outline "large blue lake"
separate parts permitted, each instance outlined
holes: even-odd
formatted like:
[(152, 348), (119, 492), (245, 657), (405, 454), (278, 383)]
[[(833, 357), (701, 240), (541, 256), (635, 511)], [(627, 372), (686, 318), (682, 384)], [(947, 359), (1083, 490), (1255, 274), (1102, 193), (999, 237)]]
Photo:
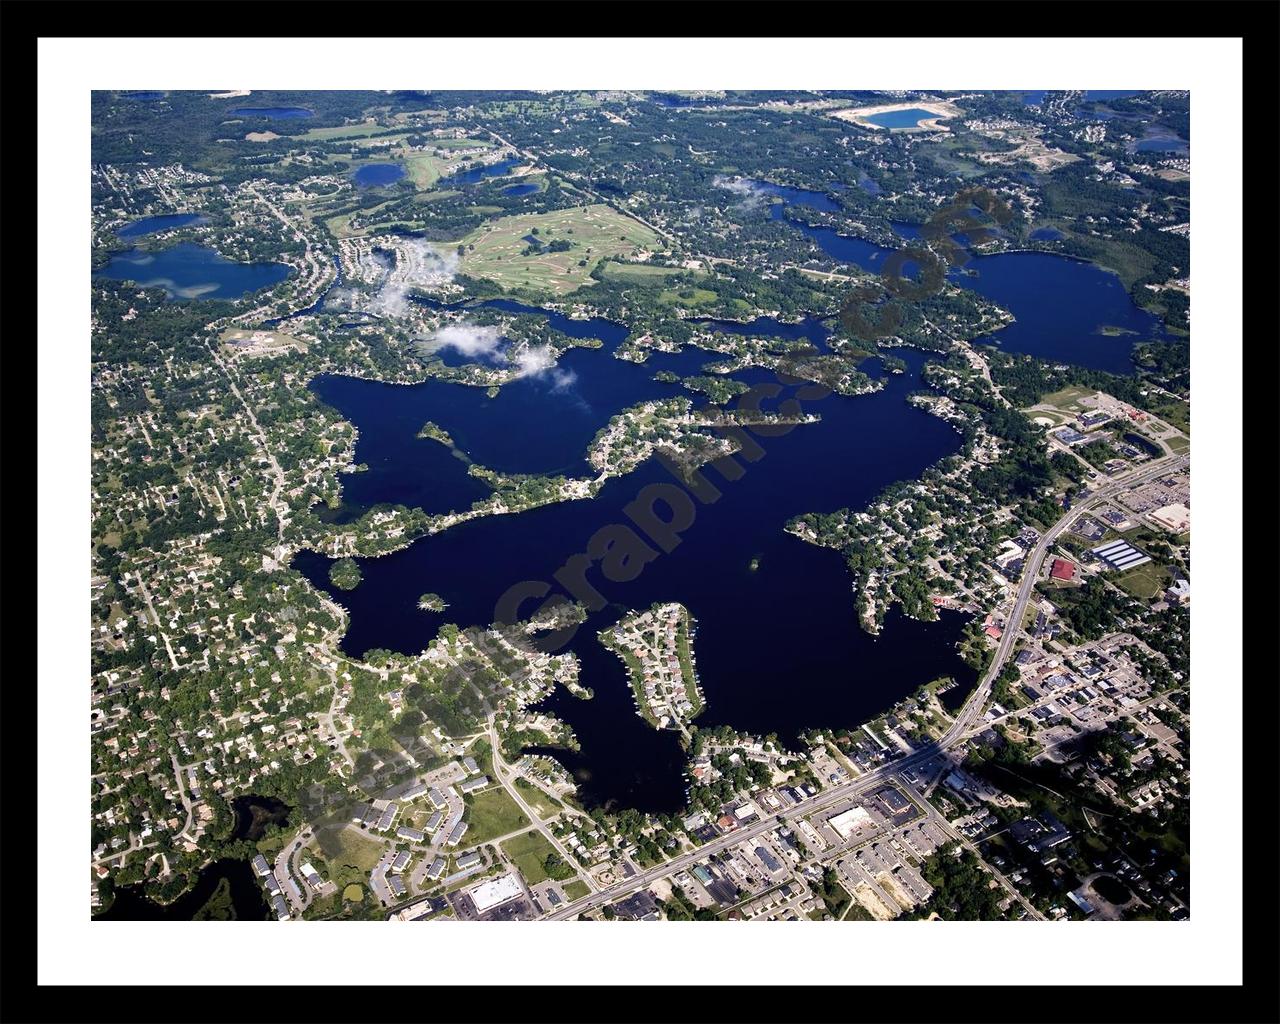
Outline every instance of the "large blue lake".
[(210, 248), (184, 243), (155, 253), (134, 249), (114, 255), (107, 265), (94, 273), (95, 277), (134, 281), (144, 287), (163, 287), (169, 299), (234, 299), (262, 288), (276, 285), (287, 277), (290, 267), (279, 263), (245, 264), (227, 260)]
[(890, 129), (912, 128), (917, 126), (920, 121), (937, 117), (933, 112), (919, 108), (889, 111), (864, 117), (866, 121), (877, 126)]
[[(355, 462), (368, 464), (369, 470), (344, 476), (344, 510), (338, 519), (347, 519), (378, 503), (405, 504), (438, 513), (463, 508), (491, 492), (467, 472), (467, 465), (438, 442), (417, 439), (417, 433), (428, 418), (446, 428), (460, 451), (475, 463), (504, 472), (594, 476), (585, 459), (586, 449), (598, 430), (620, 409), (642, 401), (679, 395), (698, 399), (678, 385), (654, 381), (653, 375), (664, 368), (682, 375), (696, 374), (704, 364), (723, 357), (693, 348), (675, 355), (655, 354), (644, 365), (611, 358), (594, 349), (578, 348), (563, 354), (554, 370), (516, 380), (489, 399), (486, 389), (433, 380), (410, 386), (386, 384), (339, 376), (319, 376), (311, 386), (316, 395), (361, 427)], [(602, 319), (578, 320), (500, 299), (480, 304), (512, 313), (540, 313), (555, 328), (574, 338), (601, 340), (611, 352), (628, 335), (626, 327)], [(476, 360), (449, 358), (451, 365)]]
[(401, 164), (391, 163), (377, 163), (363, 165), (353, 173), (352, 178), (355, 184), (361, 188), (378, 187), (391, 184), (405, 177), (406, 173), (405, 169)]
[(116, 231), (119, 238), (126, 239), (143, 236), (153, 233), (206, 223), (206, 218), (197, 213), (183, 213), (181, 214), (166, 214), (141, 218)]
[[(951, 269), (948, 276), (952, 284), (978, 292), (1013, 313), (1017, 321), (988, 337), (991, 341), (1010, 351), (1023, 352), (1044, 359), (1074, 364), (1121, 374), (1133, 374), (1132, 345), (1138, 340), (1168, 340), (1170, 336), (1160, 319), (1135, 304), (1118, 276), (1086, 261), (1051, 253), (1011, 252), (970, 258), (964, 266)], [(765, 190), (788, 201), (772, 205), (771, 216), (786, 221), (810, 238), (831, 259), (880, 274), (892, 250), (824, 227), (812, 226), (787, 215), (787, 203), (830, 209), (831, 197), (822, 192), (773, 186)], [(918, 225), (893, 223), (906, 245), (921, 234)], [(1134, 333), (1116, 336), (1099, 333), (1107, 325)]]
[[(626, 582), (604, 580), (597, 565), (584, 576), (601, 603), (567, 645), (582, 661), (582, 682), (596, 693), (585, 702), (558, 688), (541, 706), (572, 725), (582, 750), (552, 752), (573, 773), (587, 804), (674, 811), (685, 804), (686, 782), (676, 734), (651, 730), (636, 714), (621, 662), (599, 645), (596, 634), (629, 609), (680, 600), (699, 621), (695, 655), (708, 705), (697, 725), (725, 725), (790, 741), (806, 727), (855, 727), (931, 679), (949, 675), (970, 689), (975, 677), (955, 653), (965, 616), (951, 612), (928, 624), (891, 612), (880, 636), (867, 635), (856, 622), (850, 577), (837, 553), (800, 542), (781, 528), (795, 514), (865, 506), (885, 484), (914, 477), (961, 445), (952, 428), (908, 403), (926, 354), (903, 349), (907, 373), (885, 377), (880, 393), (850, 398), (833, 395), (803, 403), (822, 420), (759, 439), (760, 454), (733, 480), (703, 469), (721, 496), (696, 506), (696, 516), (669, 553), (658, 553)], [(576, 321), (545, 312), (552, 325), (576, 337), (601, 339), (603, 348), (570, 350), (550, 372), (508, 384), (491, 400), (483, 390), (436, 381), (405, 387), (331, 376), (313, 381), (314, 392), (359, 427), (356, 459), (370, 470), (345, 476), (343, 519), (384, 501), (439, 511), (464, 508), (490, 492), (467, 472), (467, 460), (513, 473), (585, 474), (584, 452), (593, 435), (621, 408), (647, 399), (690, 392), (652, 379), (663, 368), (687, 376), (718, 356), (691, 348), (635, 365), (612, 357), (627, 328), (603, 320)], [(630, 523), (624, 509), (646, 487), (676, 479), (657, 459), (607, 483), (595, 498), (468, 522), (385, 557), (360, 559), (363, 581), (353, 592), (334, 591), (328, 579), (329, 558), (313, 552), (299, 552), (293, 565), (347, 608), (351, 619), (342, 647), (356, 658), (375, 647), (410, 653), (424, 649), (444, 622), (480, 626), (499, 619), (498, 601), (515, 583), (540, 582), (561, 593), (555, 574), (605, 526)], [(1130, 342), (1096, 334), (1103, 324), (1154, 333), (1156, 320), (1135, 307), (1116, 277), (1082, 262), (1039, 252), (974, 258), (956, 281), (1011, 309), (1020, 320), (995, 336), (1007, 348), (1128, 372)], [(793, 221), (833, 259), (877, 271), (890, 250)], [(797, 325), (763, 320), (744, 325), (704, 321), (706, 328), (806, 339), (822, 349), (830, 328), (813, 316)], [(778, 218), (790, 203), (828, 211), (840, 208), (828, 194), (769, 185)], [(428, 419), (450, 432), (460, 452), (415, 435)], [(439, 593), (449, 605), (443, 614), (419, 610), (416, 601), (425, 590)], [(760, 370), (734, 375), (752, 385), (775, 380)], [(487, 303), (512, 312), (533, 312), (505, 299)], [(916, 225), (898, 225), (905, 238), (919, 234)]]
[(491, 164), (479, 166), (466, 171), (462, 171), (438, 180), (435, 187), (442, 189), (474, 184), (491, 177), (500, 177), (507, 174), (522, 162), (519, 158), (509, 158)]
[[(605, 604), (577, 633), (569, 646), (583, 661), (582, 681), (596, 696), (584, 702), (558, 689), (543, 705), (570, 723), (581, 741), (582, 751), (555, 753), (575, 775), (587, 802), (669, 811), (684, 805), (683, 759), (673, 734), (653, 731), (636, 715), (621, 663), (601, 648), (595, 634), (628, 609), (668, 600), (682, 601), (699, 620), (696, 656), (708, 706), (699, 725), (727, 724), (792, 741), (798, 731), (811, 726), (855, 726), (934, 677), (952, 675), (971, 687), (974, 676), (954, 653), (964, 617), (953, 613), (932, 624), (891, 615), (880, 638), (869, 636), (857, 625), (848, 574), (837, 553), (803, 543), (781, 529), (793, 514), (864, 505), (886, 483), (913, 477), (961, 444), (951, 427), (906, 403), (925, 356), (905, 350), (909, 373), (887, 377), (882, 393), (852, 398), (833, 395), (804, 403), (823, 420), (758, 440), (764, 453), (731, 482), (706, 469), (723, 496), (703, 506), (672, 552), (655, 558), (630, 582), (612, 583), (590, 575)], [(432, 507), (461, 506), (484, 493), (442, 444), (413, 437), (427, 418), (443, 426), (475, 461), (520, 472), (579, 471), (586, 443), (619, 407), (649, 397), (689, 392), (651, 380), (658, 368), (690, 373), (712, 356), (695, 350), (635, 365), (611, 358), (612, 339), (601, 349), (572, 351), (558, 366), (577, 375), (570, 388), (532, 380), (505, 387), (492, 401), (481, 390), (436, 382), (405, 388), (330, 376), (316, 380), (315, 391), (360, 427), (357, 460), (370, 462), (371, 472), (343, 477), (349, 495), (364, 500), (420, 500)], [(328, 557), (302, 551), (293, 565), (350, 610), (351, 622), (342, 647), (355, 657), (374, 647), (413, 653), (425, 647), (442, 623), (488, 624), (504, 591), (521, 581), (546, 581), (604, 525), (628, 522), (622, 509), (646, 486), (675, 480), (657, 460), (650, 460), (629, 476), (609, 481), (597, 497), (464, 524), (383, 558), (360, 560), (364, 579), (354, 591), (335, 592), (328, 581)], [(444, 613), (422, 612), (415, 604), (425, 590), (437, 591), (450, 605)], [(749, 370), (741, 379), (763, 383), (773, 375)], [(813, 320), (808, 329), (820, 340), (826, 329)]]

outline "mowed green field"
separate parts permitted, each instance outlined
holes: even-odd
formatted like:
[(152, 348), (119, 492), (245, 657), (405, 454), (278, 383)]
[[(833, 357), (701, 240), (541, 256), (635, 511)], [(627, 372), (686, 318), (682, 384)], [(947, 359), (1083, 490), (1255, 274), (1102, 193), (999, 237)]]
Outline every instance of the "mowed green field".
[(469, 847), (528, 826), (532, 824), (508, 793), (498, 785), (489, 789), (476, 793), (471, 799), (465, 816), (470, 826), (463, 842)]
[[(467, 248), (461, 268), (464, 273), (496, 282), (506, 288), (526, 288), (563, 296), (590, 282), (590, 273), (601, 260), (611, 256), (629, 256), (654, 247), (659, 240), (655, 233), (603, 203), (546, 213), (511, 216), (491, 221), (461, 240)], [(536, 228), (543, 245), (556, 240), (569, 241), (572, 247), (566, 251), (521, 255), (529, 244), (525, 239)]]
[(1172, 575), (1166, 567), (1153, 562), (1136, 567), (1118, 575), (1114, 579), (1115, 584), (1133, 596), (1145, 600), (1154, 599), (1172, 584)]
[(610, 262), (605, 265), (603, 269), (604, 277), (610, 280), (635, 281), (642, 283), (656, 283), (664, 280), (668, 277), (687, 272), (680, 268), (653, 266), (642, 264), (625, 264)]
[(1084, 411), (1086, 407), (1079, 401), (1083, 398), (1091, 396), (1096, 393), (1095, 389), (1076, 386), (1071, 386), (1044, 396), (1038, 404), (1055, 408), (1069, 414), (1074, 414)]
[(519, 870), (528, 885), (533, 885), (545, 880), (549, 877), (544, 867), (544, 862), (548, 856), (555, 852), (549, 841), (538, 831), (530, 831), (507, 841), (502, 844), (503, 851)]
[[(406, 169), (408, 176), (419, 190), (430, 189), (439, 179), (450, 175), (471, 158), (456, 157), (451, 155), (438, 155), (433, 152), (411, 151), (406, 149), (396, 152), (397, 158), (402, 161)], [(431, 147), (444, 150), (481, 147), (491, 148), (492, 144), (482, 140), (464, 139), (447, 139), (432, 141)]]
[(353, 828), (347, 828), (340, 833), (341, 851), (336, 857), (330, 858), (331, 862), (338, 862), (348, 864), (367, 872), (376, 865), (383, 851), (383, 845), (374, 840), (363, 835)]

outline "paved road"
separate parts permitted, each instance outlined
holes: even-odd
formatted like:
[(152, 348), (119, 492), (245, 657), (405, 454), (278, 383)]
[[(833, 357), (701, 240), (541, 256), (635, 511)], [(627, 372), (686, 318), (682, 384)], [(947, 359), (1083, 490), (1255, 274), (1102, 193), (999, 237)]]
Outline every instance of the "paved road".
[(133, 574), (149, 611), (161, 636), (172, 667), (176, 672), (180, 667), (173, 650), (168, 636), (163, 628), (162, 621), (154, 606), (150, 592), (146, 586), (141, 571), (135, 571)]
[(273, 478), (273, 487), (268, 499), (268, 504), (277, 519), (278, 544), (282, 547), (285, 526), (289, 519), (289, 508), (279, 497), (285, 485), (285, 474), (270, 446), (265, 433), (258, 421), (252, 407), (245, 399), (236, 384), (235, 376), (218, 353), (216, 345), (211, 343), (209, 347), (215, 362), (227, 378), (230, 389), (243, 406), (254, 433), (256, 433), (263, 455), (269, 463)]
[(178, 835), (195, 845), (197, 841), (189, 834), (193, 821), (193, 804), (187, 795), (182, 776), (182, 771), (175, 753), (171, 753), (171, 761), (181, 802), (185, 810), (185, 822)]
[(808, 816), (861, 795), (888, 782), (895, 775), (921, 765), (956, 744), (985, 710), (992, 684), (1001, 671), (1020, 628), (1022, 617), (1038, 580), (1040, 564), (1051, 545), (1077, 515), (1137, 484), (1176, 470), (1189, 463), (1188, 455), (1157, 460), (1117, 477), (1072, 508), (1047, 531), (1025, 561), (1022, 581), (995, 655), (980, 683), (943, 736), (912, 754), (863, 775), (843, 785), (829, 789), (812, 800), (713, 841), (574, 902), (549, 915), (550, 920), (569, 919), (635, 891), (740, 842), (769, 832), (781, 821)]
[(500, 740), (494, 722), (494, 715), (490, 714), (488, 720), (488, 736), (492, 752), (494, 768), (498, 783), (510, 794), (532, 824), (551, 844), (563, 861), (574, 869), (580, 879), (594, 892), (599, 891), (599, 886), (586, 870), (581, 867), (576, 857), (566, 850), (559, 840), (544, 823), (538, 814), (524, 799), (514, 781), (514, 773), (502, 758), (500, 747)]

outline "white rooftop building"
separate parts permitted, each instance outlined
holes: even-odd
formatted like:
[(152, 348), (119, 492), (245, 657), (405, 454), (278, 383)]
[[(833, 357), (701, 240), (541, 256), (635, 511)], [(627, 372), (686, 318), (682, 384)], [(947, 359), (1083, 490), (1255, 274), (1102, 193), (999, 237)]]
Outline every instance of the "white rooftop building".
[(521, 886), (514, 876), (510, 873), (480, 884), (469, 890), (468, 894), (479, 912), (483, 913), (522, 894)]

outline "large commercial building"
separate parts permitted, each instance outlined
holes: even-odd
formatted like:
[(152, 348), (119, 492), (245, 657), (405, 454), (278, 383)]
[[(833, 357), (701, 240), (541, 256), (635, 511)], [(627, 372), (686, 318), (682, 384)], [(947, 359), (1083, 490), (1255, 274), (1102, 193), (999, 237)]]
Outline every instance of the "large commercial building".
[(1150, 557), (1126, 541), (1122, 540), (1116, 540), (1092, 549), (1092, 553), (1112, 569), (1119, 571), (1126, 570), (1151, 561)]
[(1184, 533), (1190, 529), (1190, 510), (1185, 504), (1175, 503), (1156, 509), (1148, 514), (1150, 519), (1157, 524), (1174, 533)]
[(855, 806), (828, 819), (828, 823), (842, 839), (846, 839), (854, 832), (865, 825), (872, 823), (871, 815), (861, 806)]
[(467, 892), (479, 913), (483, 913), (522, 894), (521, 886), (514, 876), (510, 873), (482, 883)]

